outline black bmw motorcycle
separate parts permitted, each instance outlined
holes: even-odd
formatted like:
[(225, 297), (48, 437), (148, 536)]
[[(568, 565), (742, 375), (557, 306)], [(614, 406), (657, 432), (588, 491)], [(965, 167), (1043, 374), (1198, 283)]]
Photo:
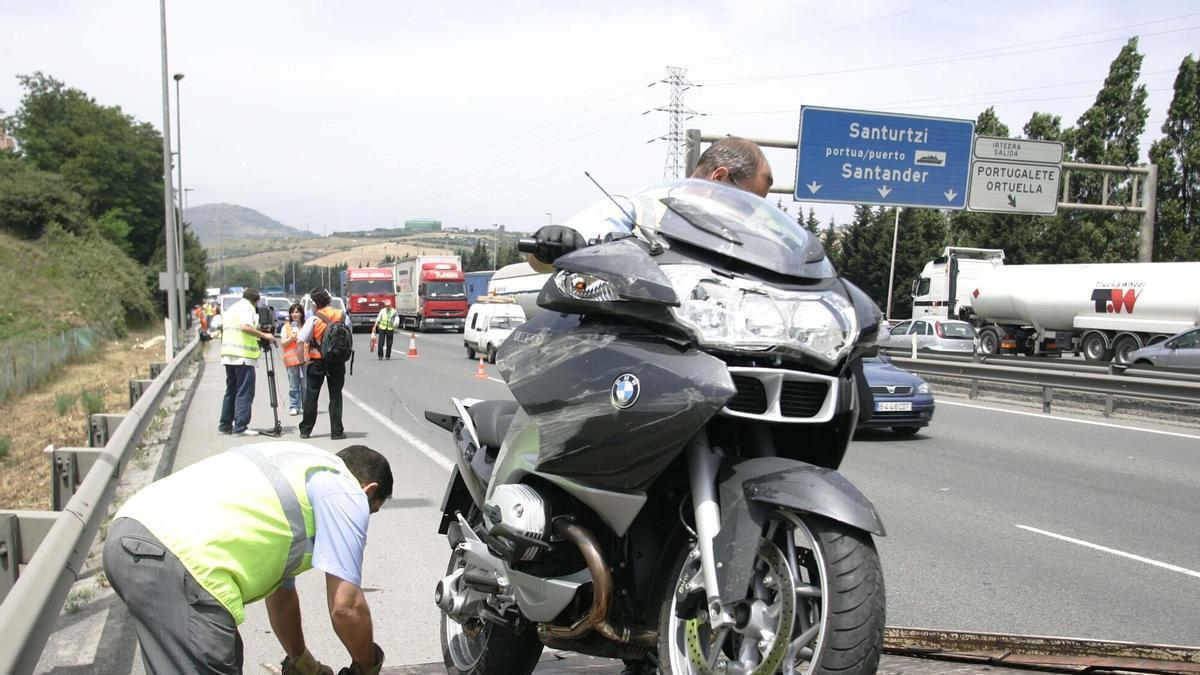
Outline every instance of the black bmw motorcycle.
[(885, 613), (883, 576), (872, 537), (885, 534), (872, 503), (836, 471), (869, 395), (858, 364), (874, 343), (881, 314), (866, 294), (837, 277), (820, 244), (786, 214), (751, 194), (706, 181), (684, 180), (643, 194), (636, 236), (618, 236), (559, 257), (537, 301), (546, 310), (517, 329), (498, 351), (498, 366), (516, 401), (454, 399), (455, 414), (426, 413), (426, 418), (454, 434), (458, 460), (444, 498), (441, 528), (452, 548), (447, 572), (435, 588), (445, 665), (451, 674), (495, 675), (532, 672), (544, 647), (640, 662), (670, 674), (874, 673), (880, 656)]

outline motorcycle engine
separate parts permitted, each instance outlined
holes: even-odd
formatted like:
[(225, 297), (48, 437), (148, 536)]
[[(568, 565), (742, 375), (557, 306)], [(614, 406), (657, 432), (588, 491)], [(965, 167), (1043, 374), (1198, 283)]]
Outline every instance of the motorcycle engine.
[(549, 527), (550, 519), (549, 506), (537, 492), (526, 484), (506, 484), (497, 487), (482, 510), (488, 525), (488, 534), (505, 542), (511, 548), (504, 557), (512, 560), (533, 561), (544, 547), (538, 542), (548, 542), (550, 537)]

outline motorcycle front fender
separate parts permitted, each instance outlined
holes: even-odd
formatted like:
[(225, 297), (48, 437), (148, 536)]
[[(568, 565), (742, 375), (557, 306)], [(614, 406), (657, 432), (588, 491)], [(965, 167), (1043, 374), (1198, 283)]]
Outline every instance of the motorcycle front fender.
[(723, 600), (728, 601), (744, 597), (751, 575), (753, 562), (769, 508), (775, 506), (825, 517), (878, 536), (885, 536), (884, 526), (873, 505), (857, 488), (836, 471), (794, 460), (777, 457), (758, 457), (744, 460), (724, 468), (720, 476), (719, 494), (721, 513), (721, 529), (714, 541), (714, 553), (723, 564), (718, 569), (718, 579)]

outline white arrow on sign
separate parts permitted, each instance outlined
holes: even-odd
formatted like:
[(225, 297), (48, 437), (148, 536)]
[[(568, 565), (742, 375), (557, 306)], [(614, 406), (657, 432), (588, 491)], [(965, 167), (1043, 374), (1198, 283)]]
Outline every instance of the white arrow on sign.
[(818, 192), (822, 186), (821, 184), (817, 184), (815, 180), (805, 186), (810, 190), (810, 193), (814, 194)]
[(881, 198), (886, 198), (892, 190), (885, 185), (883, 187), (877, 188), (877, 190), (881, 196)]
[(955, 191), (951, 189), (943, 193), (947, 201), (953, 201), (957, 195)]

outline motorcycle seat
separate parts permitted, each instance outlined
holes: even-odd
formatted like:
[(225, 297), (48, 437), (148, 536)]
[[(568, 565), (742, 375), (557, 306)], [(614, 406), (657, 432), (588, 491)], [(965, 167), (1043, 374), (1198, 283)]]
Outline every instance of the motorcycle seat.
[(514, 401), (508, 400), (487, 400), (475, 404), (470, 407), (469, 412), (481, 443), (486, 448), (498, 450), (518, 408), (518, 404)]

